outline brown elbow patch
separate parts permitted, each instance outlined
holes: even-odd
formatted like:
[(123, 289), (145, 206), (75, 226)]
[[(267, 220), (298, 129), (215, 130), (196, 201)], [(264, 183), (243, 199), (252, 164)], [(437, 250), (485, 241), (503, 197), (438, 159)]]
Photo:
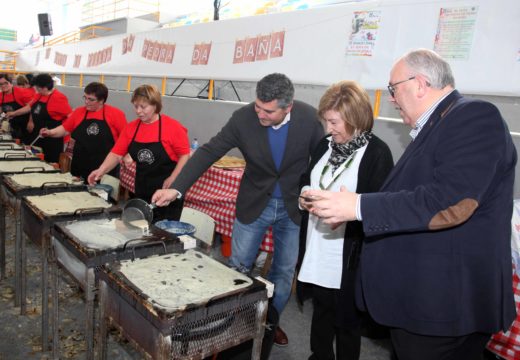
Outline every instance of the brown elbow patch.
[(475, 210), (478, 206), (478, 202), (473, 199), (468, 198), (462, 200), (457, 204), (439, 212), (435, 215), (434, 215), (429, 224), (429, 230), (438, 230), (447, 228), (455, 226), (464, 222), (473, 214)]

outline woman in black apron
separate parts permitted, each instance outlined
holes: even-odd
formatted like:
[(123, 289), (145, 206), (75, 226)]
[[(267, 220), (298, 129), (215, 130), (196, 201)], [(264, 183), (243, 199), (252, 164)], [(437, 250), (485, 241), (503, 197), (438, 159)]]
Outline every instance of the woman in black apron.
[[(90, 174), (88, 181), (92, 185), (116, 165), (127, 152), (136, 163), (135, 196), (149, 202), (155, 191), (169, 185), (187, 161), (189, 156), (189, 144), (186, 129), (174, 119), (160, 113), (162, 107), (161, 96), (155, 87), (148, 85), (142, 85), (133, 92), (132, 101), (138, 118), (127, 125), (123, 133), (110, 153), (101, 166)], [(154, 209), (154, 221), (164, 219), (179, 220), (182, 209), (183, 202), (177, 201), (172, 203), (167, 207)], [(171, 159), (177, 157), (177, 162)]]
[[(1, 111), (4, 113), (8, 113), (16, 111), (24, 107), (25, 104), (21, 105), (18, 101), (22, 102), (31, 100), (23, 95), (24, 89), (16, 89), (12, 84), (12, 78), (7, 74), (0, 74), (0, 88), (2, 92), (1, 100)], [(30, 138), (27, 130), (27, 125), (29, 118), (29, 113), (10, 118), (11, 133), (14, 139), (20, 139), (23, 143), (27, 144), (27, 140)], [(12, 94), (12, 99), (7, 102), (6, 95)]]
[[(88, 110), (85, 114), (83, 122), (72, 132), (71, 136), (75, 141), (71, 166), (71, 174), (82, 178), (86, 180), (89, 174), (94, 170), (98, 168), (115, 143), (112, 133), (105, 119), (104, 108), (103, 104), (103, 120), (92, 119), (88, 118)], [(119, 168), (115, 167), (109, 174), (117, 177)]]
[[(40, 95), (38, 99), (31, 107), (31, 113), (34, 125), (33, 132), (34, 134), (38, 134), (42, 128), (52, 129), (59, 126), (61, 122), (52, 119), (48, 112), (47, 107), (48, 104), (51, 100), (53, 93), (50, 94), (46, 103), (40, 101), (42, 95)], [(34, 144), (42, 148), (44, 155), (44, 161), (51, 163), (58, 163), (60, 153), (63, 152), (63, 138), (54, 138), (49, 137), (40, 139)]]
[[(161, 134), (162, 130), (161, 115), (157, 113), (159, 124), (159, 131), (157, 141), (145, 143), (134, 141), (142, 122), (139, 123), (135, 132), (128, 150), (129, 155), (136, 161), (135, 196), (150, 202), (152, 196), (155, 191), (162, 188), (164, 180), (170, 175), (177, 165), (177, 162), (172, 161), (166, 151), (161, 141)], [(183, 201), (177, 201), (172, 203), (167, 207), (163, 207), (154, 209), (154, 221), (164, 219), (179, 220), (182, 211)]]
[[(126, 119), (122, 111), (112, 106), (105, 104), (108, 97), (108, 88), (102, 83), (94, 82), (89, 84), (85, 88), (83, 98), (85, 102), (85, 106), (77, 108), (62, 125), (51, 130), (44, 128), (40, 130), (40, 134), (44, 137), (62, 137), (70, 133), (74, 141), (74, 145), (71, 166), (71, 174), (75, 176), (80, 177), (86, 181), (89, 174), (100, 166), (103, 161), (114, 145), (115, 143), (114, 133), (116, 137), (122, 130), (126, 124)], [(113, 176), (118, 177), (118, 166), (108, 173)], [(111, 127), (114, 128), (115, 133), (112, 132)]]
[[(31, 106), (32, 125), (29, 120), (29, 131), (32, 126), (32, 134), (39, 134), (42, 128), (53, 129), (61, 125), (62, 119), (63, 121), (72, 110), (65, 96), (54, 88), (54, 84), (51, 76), (47, 74), (41, 74), (35, 77), (34, 82), (36, 89), (40, 95), (37, 99)], [(59, 160), (59, 156), (64, 147), (63, 138), (56, 138), (49, 137), (39, 139), (35, 145), (42, 147), (46, 162), (57, 163)], [(61, 113), (59, 119), (53, 119), (49, 113), (48, 107), (51, 102), (59, 103), (58, 107)], [(47, 102), (40, 101), (43, 96), (47, 96)]]

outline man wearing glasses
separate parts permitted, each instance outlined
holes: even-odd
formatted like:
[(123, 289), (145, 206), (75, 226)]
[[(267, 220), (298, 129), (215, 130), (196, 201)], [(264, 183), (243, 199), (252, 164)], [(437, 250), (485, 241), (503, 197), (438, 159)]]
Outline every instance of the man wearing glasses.
[(388, 88), (391, 98), (406, 124), (412, 127), (411, 142), (384, 183), (379, 193), (359, 194), (343, 191), (336, 193), (316, 190), (309, 193), (316, 197), (312, 211), (328, 224), (361, 219), (366, 239), (363, 249), (361, 264), (361, 291), (357, 300), (378, 323), (388, 326), (399, 360), (480, 359), (491, 334), (508, 329), (515, 316), (515, 307), (512, 290), (512, 269), (510, 241), (514, 175), (517, 156), (507, 125), (496, 107), (487, 102), (465, 98), (454, 89), (454, 80), (449, 64), (431, 50), (419, 49), (408, 53), (397, 61), (392, 69)]
[[(71, 165), (71, 174), (81, 178), (86, 181), (90, 173), (99, 167), (114, 145), (126, 124), (126, 118), (124, 114), (121, 110), (105, 103), (108, 97), (108, 89), (104, 84), (97, 82), (92, 82), (85, 87), (83, 99), (86, 104), (75, 109), (63, 123), (63, 124), (53, 129), (43, 128), (39, 131), (42, 137), (63, 137), (70, 134), (74, 141), (73, 155)], [(117, 176), (117, 167), (108, 174)]]
[[(32, 92), (24, 88), (13, 86), (12, 82), (13, 78), (11, 74), (1, 73), (0, 76), (0, 89), (1, 93), (0, 98), (1, 113), (5, 114), (20, 109), (29, 103), (33, 96)], [(29, 120), (29, 114), (23, 114), (10, 119), (11, 130), (13, 138), (20, 139), (22, 143), (27, 143), (29, 136), (27, 129), (27, 124)]]

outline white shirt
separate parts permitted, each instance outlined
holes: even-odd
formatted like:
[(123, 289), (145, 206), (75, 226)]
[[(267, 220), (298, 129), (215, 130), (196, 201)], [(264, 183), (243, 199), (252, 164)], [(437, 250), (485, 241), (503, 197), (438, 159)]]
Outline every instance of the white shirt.
[[(306, 250), (300, 271), (298, 276), (298, 280), (328, 288), (339, 289), (341, 284), (343, 257), (343, 246), (346, 223), (333, 230), (315, 215), (309, 214), (309, 220), (307, 229)], [(350, 191), (355, 192), (357, 187), (358, 172), (360, 163), (366, 149), (367, 145), (357, 150), (353, 160), (349, 167), (345, 169), (343, 166), (338, 167), (337, 172), (341, 172), (334, 182), (331, 166), (322, 176), (322, 171), (326, 165), (332, 151), (329, 144), (329, 149), (316, 164), (311, 173), (310, 189), (319, 189), (320, 177), (323, 186), (329, 190), (339, 192), (341, 186), (345, 186)], [(301, 191), (308, 189), (308, 186)]]

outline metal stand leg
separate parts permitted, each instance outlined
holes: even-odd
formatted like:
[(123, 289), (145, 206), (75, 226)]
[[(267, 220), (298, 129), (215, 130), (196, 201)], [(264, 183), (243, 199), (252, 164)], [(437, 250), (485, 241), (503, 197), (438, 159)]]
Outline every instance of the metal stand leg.
[(21, 200), (16, 198), (14, 211), (15, 217), (15, 306), (18, 307), (21, 305), (21, 281), (22, 263), (21, 259), (22, 255), (22, 237), (23, 237), (21, 225)]
[(94, 268), (88, 268), (87, 270), (86, 283), (86, 331), (87, 355), (87, 360), (94, 360), (94, 312), (95, 286), (95, 277)]
[(52, 282), (51, 290), (52, 306), (53, 306), (52, 311), (52, 353), (53, 359), (59, 359), (59, 335), (58, 331), (59, 327), (59, 285), (58, 266), (54, 252), (54, 249), (51, 242), (50, 255), (52, 259), (50, 263)]
[(104, 289), (107, 285), (102, 281), (100, 281), (99, 286), (99, 329), (97, 345), (97, 351), (99, 359), (106, 360), (107, 354), (107, 330), (106, 307), (106, 288)]
[(47, 352), (49, 349), (49, 340), (48, 336), (49, 314), (48, 290), (48, 286), (49, 254), (49, 230), (45, 228), (42, 238), (42, 248), (43, 252), (42, 261), (43, 262), (42, 269), (42, 348), (43, 352)]
[(6, 265), (6, 259), (5, 261), (6, 253), (6, 246), (7, 230), (5, 224), (5, 217), (6, 213), (5, 211), (6, 203), (0, 203), (0, 280), (5, 279)]
[(267, 313), (268, 303), (267, 299), (258, 302), (256, 317), (256, 321), (255, 322), (257, 327), (255, 336), (253, 340), (253, 345), (252, 349), (251, 360), (259, 360), (261, 355), (262, 346), (262, 342), (264, 334)]
[(26, 297), (27, 281), (27, 270), (26, 241), (26, 237), (23, 231), (23, 219), (20, 215), (20, 234), (21, 238), (20, 245), (20, 261), (21, 265), (20, 278), (20, 305), (21, 309), (20, 312), (22, 316), (26, 314), (27, 301)]

